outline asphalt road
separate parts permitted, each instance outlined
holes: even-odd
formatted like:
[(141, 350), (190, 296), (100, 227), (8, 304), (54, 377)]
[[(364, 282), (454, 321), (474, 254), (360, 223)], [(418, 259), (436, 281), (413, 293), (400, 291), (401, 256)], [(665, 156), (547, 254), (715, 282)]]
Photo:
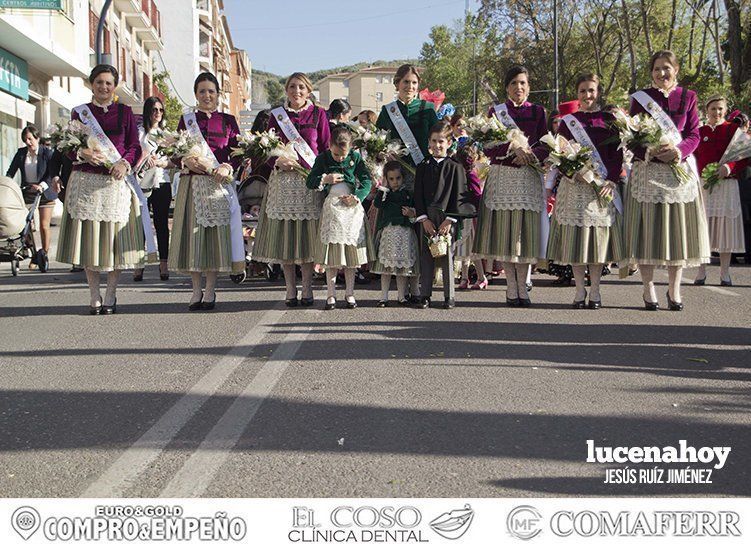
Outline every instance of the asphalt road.
[[(187, 312), (189, 281), (182, 276), (160, 283), (156, 268), (148, 268), (144, 283), (133, 283), (131, 273), (124, 273), (116, 316), (88, 316), (84, 275), (68, 273), (67, 266), (55, 263), (47, 275), (24, 269), (14, 279), (7, 264), (0, 266), (0, 491), (4, 497), (155, 496), (475, 497), (534, 496), (751, 496), (748, 459), (751, 448), (750, 343), (751, 267), (733, 267), (734, 288), (719, 288), (717, 267), (710, 268), (709, 287), (684, 287), (685, 312), (641, 310), (639, 276), (619, 281), (616, 273), (603, 279), (603, 310), (570, 310), (574, 289), (550, 286), (551, 276), (536, 275), (532, 309), (513, 309), (501, 305), (505, 290), (501, 280), (483, 292), (458, 292), (456, 310), (378, 309), (376, 283), (358, 290), (359, 309), (322, 312), (323, 286), (317, 286), (315, 308), (288, 310), (281, 304), (284, 284), (250, 280), (240, 286), (222, 278), (215, 312)], [(726, 467), (713, 472), (712, 484), (603, 484), (605, 466), (585, 462), (589, 439), (606, 446), (677, 446), (680, 439), (695, 447), (732, 446)], [(666, 274), (658, 271), (660, 302), (665, 307)]]

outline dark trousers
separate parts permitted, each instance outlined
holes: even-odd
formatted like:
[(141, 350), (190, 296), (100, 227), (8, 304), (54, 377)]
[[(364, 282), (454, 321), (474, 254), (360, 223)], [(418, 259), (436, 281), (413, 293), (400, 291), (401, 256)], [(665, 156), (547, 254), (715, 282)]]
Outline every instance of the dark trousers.
[[(446, 300), (455, 298), (453, 251), (451, 247), (445, 257), (433, 258), (429, 248), (429, 241), (421, 224), (419, 237), (420, 243), (420, 293), (422, 297), (430, 298), (432, 295), (434, 274), (436, 266), (441, 266), (443, 277), (444, 297)], [(440, 215), (430, 217), (437, 230), (443, 220)], [(451, 228), (450, 232), (452, 243), (456, 238), (456, 222)]]
[(171, 183), (163, 183), (157, 188), (153, 189), (148, 199), (149, 206), (152, 212), (154, 225), (157, 239), (158, 251), (160, 260), (168, 260), (169, 232), (168, 224), (169, 210), (172, 198)]
[(751, 165), (742, 170), (739, 176), (739, 187), (743, 222), (745, 241), (745, 260), (747, 265), (751, 260)]

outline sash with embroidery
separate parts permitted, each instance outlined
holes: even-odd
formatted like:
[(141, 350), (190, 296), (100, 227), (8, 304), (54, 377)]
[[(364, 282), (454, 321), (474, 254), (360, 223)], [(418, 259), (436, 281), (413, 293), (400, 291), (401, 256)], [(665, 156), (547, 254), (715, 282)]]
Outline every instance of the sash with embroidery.
[(508, 106), (504, 103), (499, 104), (494, 104), (493, 109), (496, 117), (506, 128), (513, 129), (519, 129), (512, 116), (508, 112)]
[[(113, 143), (106, 134), (88, 106), (84, 104), (73, 109), (79, 116), (81, 122), (91, 130), (92, 135), (100, 145), (103, 153), (108, 161), (114, 164), (123, 158)], [(136, 179), (132, 174), (125, 177), (128, 184), (137, 197), (139, 201), (141, 209), (141, 217), (145, 238), (147, 253), (151, 255), (157, 254), (156, 237), (152, 225), (149, 212), (148, 201)]]
[(299, 133), (297, 129), (289, 117), (284, 107), (279, 107), (274, 109), (271, 113), (276, 119), (282, 131), (287, 138), (293, 145), (305, 166), (310, 169), (313, 165), (317, 157), (309, 145)]
[[(241, 211), (236, 191), (234, 190), (235, 182), (228, 184), (220, 183), (219, 187), (229, 204), (230, 219), (229, 224), (230, 228), (231, 250), (232, 268), (234, 272), (240, 272), (240, 265), (244, 268), (245, 258), (245, 250), (242, 230)], [(190, 111), (183, 114), (183, 118), (187, 132), (197, 140), (200, 141), (205, 157), (211, 161), (213, 170), (217, 168), (221, 165), (216, 158), (208, 143), (201, 132), (196, 117), (195, 112)], [(227, 185), (231, 186), (231, 190), (228, 189)]]
[[(579, 120), (573, 114), (568, 114), (563, 117), (562, 122), (565, 123), (576, 140), (581, 146), (590, 148), (592, 155), (592, 160), (600, 175), (603, 179), (607, 179), (608, 171), (597, 149), (586, 130)], [(613, 193), (613, 204), (621, 215), (623, 212), (623, 205), (619, 193), (616, 189)]]
[(633, 94), (632, 97), (641, 104), (646, 111), (658, 124), (663, 134), (670, 138), (673, 145), (677, 145), (682, 141), (682, 137), (679, 131), (670, 117), (657, 102), (652, 99), (645, 91), (641, 90)]
[(417, 142), (417, 141), (406, 120), (402, 114), (397, 101), (386, 105), (386, 110), (390, 118), (400, 137), (407, 148), (415, 165), (421, 163), (425, 157)]

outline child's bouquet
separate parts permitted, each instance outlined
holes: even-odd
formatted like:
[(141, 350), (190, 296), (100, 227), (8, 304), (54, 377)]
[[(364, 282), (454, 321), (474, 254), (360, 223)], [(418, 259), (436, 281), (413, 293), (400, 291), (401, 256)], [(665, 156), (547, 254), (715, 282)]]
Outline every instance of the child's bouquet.
[[(614, 110), (615, 124), (619, 131), (621, 143), (619, 147), (633, 151), (640, 148), (646, 148), (645, 161), (650, 161), (650, 155), (656, 152), (661, 146), (672, 144), (672, 140), (662, 130), (656, 120), (649, 114), (641, 113), (634, 116), (630, 116), (619, 110)], [(687, 170), (678, 163), (674, 163), (670, 166), (680, 183), (686, 183), (692, 179)]]
[(719, 175), (720, 166), (739, 160), (751, 157), (751, 135), (741, 130), (737, 130), (727, 147), (719, 162), (714, 162), (707, 165), (701, 173), (702, 179), (704, 181), (703, 188), (711, 194), (714, 188), (722, 181)]
[(429, 249), (433, 258), (439, 258), (447, 255), (451, 247), (451, 238), (450, 234), (435, 234), (434, 236), (428, 237), (429, 245)]
[(599, 195), (601, 188), (605, 186), (606, 182), (599, 173), (592, 159), (592, 150), (586, 146), (581, 146), (577, 141), (570, 141), (560, 135), (553, 135), (548, 133), (539, 140), (550, 149), (547, 162), (569, 179), (574, 180), (578, 173), (592, 188), (603, 206), (609, 204), (613, 199), (612, 195), (603, 198)]
[(351, 125), (354, 135), (352, 147), (361, 154), (366, 164), (375, 178), (381, 178), (383, 165), (390, 160), (397, 160), (414, 175), (415, 169), (402, 158), (410, 153), (401, 141), (390, 139), (390, 131), (379, 129), (373, 126), (368, 128), (357, 125)]
[[(84, 124), (77, 120), (71, 120), (65, 125), (56, 122), (49, 131), (49, 136), (52, 146), (65, 155), (73, 153), (77, 155), (81, 150), (88, 149), (95, 151), (102, 151), (101, 145), (92, 136), (91, 130)], [(102, 164), (108, 169), (112, 169), (112, 163), (108, 161)]]
[(291, 142), (286, 144), (282, 141), (273, 128), (265, 132), (247, 133), (238, 137), (238, 147), (233, 148), (230, 156), (242, 157), (244, 165), (248, 165), (252, 161), (263, 163), (273, 157), (284, 157), (299, 164), (298, 166), (294, 169), (303, 175), (307, 176), (309, 170), (300, 165), (298, 161), (298, 154)]

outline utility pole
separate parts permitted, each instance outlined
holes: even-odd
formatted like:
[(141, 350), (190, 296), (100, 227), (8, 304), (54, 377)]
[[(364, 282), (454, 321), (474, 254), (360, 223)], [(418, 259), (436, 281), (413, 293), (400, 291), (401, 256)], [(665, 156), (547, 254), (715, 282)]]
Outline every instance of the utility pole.
[(96, 44), (95, 49), (96, 55), (96, 64), (112, 64), (112, 54), (105, 54), (103, 50), (103, 43), (104, 27), (107, 13), (112, 2), (112, 0), (105, 0), (100, 16), (97, 29)]
[(551, 111), (557, 109), (559, 102), (559, 90), (560, 86), (559, 81), (559, 46), (558, 23), (558, 0), (553, 0), (553, 22), (554, 44), (554, 102), (551, 107)]

